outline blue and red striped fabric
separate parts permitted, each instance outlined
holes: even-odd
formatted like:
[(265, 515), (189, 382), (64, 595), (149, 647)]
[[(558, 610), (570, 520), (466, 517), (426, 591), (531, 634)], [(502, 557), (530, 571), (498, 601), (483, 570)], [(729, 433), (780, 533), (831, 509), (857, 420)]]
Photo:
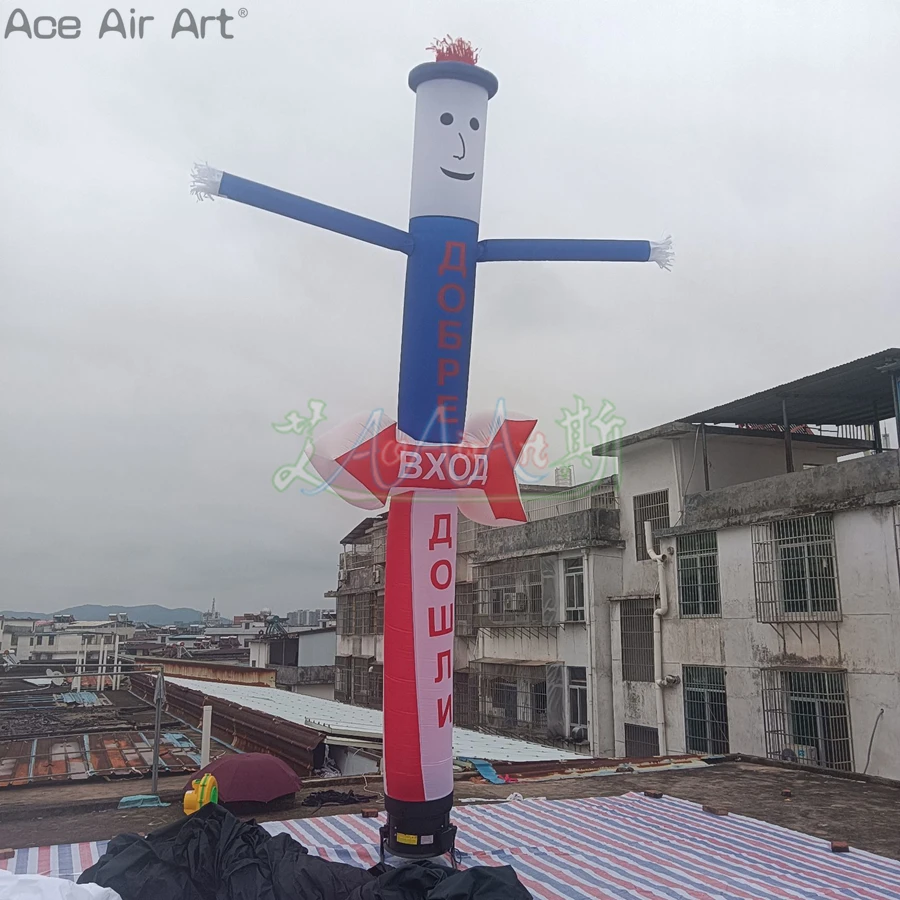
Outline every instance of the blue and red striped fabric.
[[(672, 798), (653, 800), (636, 793), (619, 797), (578, 800), (530, 800), (456, 808), (452, 815), (460, 830), (458, 846), (463, 855), (462, 865), (512, 865), (537, 900), (900, 900), (900, 862), (855, 849), (848, 854), (832, 854), (828, 842), (742, 816), (712, 816), (695, 804)], [(377, 862), (377, 830), (382, 820), (343, 815), (267, 823), (263, 826), (271, 833), (288, 833), (321, 857), (365, 867)], [(12, 872), (50, 874), (73, 879), (102, 853), (107, 842), (20, 850), (5, 866)]]

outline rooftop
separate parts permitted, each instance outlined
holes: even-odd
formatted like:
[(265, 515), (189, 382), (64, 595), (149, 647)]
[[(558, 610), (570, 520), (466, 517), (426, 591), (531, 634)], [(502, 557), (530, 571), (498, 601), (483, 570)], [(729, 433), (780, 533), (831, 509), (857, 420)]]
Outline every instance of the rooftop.
[(837, 425), (865, 425), (894, 417), (894, 402), (892, 382), (886, 371), (893, 366), (900, 366), (900, 348), (889, 348), (877, 353), (756, 393), (744, 398), (683, 417), (683, 421), (702, 423), (764, 424), (782, 422), (783, 402), (789, 411), (791, 422)]
[[(560, 773), (532, 781), (522, 775), (515, 785), (489, 785), (476, 779), (457, 781), (455, 817), (464, 866), (477, 862), (512, 865), (537, 900), (622, 900), (626, 898), (748, 900), (809, 900), (827, 897), (833, 899), (900, 900), (900, 851), (896, 823), (900, 787), (868, 780), (832, 777), (819, 772), (734, 760), (695, 769), (578, 776)], [(181, 818), (180, 807), (116, 811), (113, 798), (104, 816), (87, 816), (79, 806), (85, 787), (59, 786), (69, 810), (39, 819), (46, 809), (22, 802), (6, 805), (0, 827), (0, 845), (22, 848), (0, 866), (15, 872), (39, 872), (73, 878), (106, 849), (106, 840), (123, 832), (147, 832)], [(287, 833), (320, 855), (365, 867), (376, 863), (376, 829), (384, 819), (362, 819), (359, 806), (317, 808), (297, 806), (287, 811), (254, 815), (271, 834)], [(850, 853), (833, 854), (828, 841), (848, 841)], [(51, 796), (53, 789), (38, 788), (20, 792), (23, 797)], [(503, 802), (513, 788), (525, 801)], [(324, 789), (322, 782), (304, 787), (304, 794)], [(376, 789), (359, 783), (356, 792)], [(383, 806), (375, 796), (366, 806)], [(658, 792), (664, 796), (647, 797), (644, 791)]]
[[(872, 426), (895, 416), (892, 372), (895, 377), (900, 370), (900, 348), (889, 349), (761, 391), (746, 397), (688, 415), (668, 423), (595, 446), (592, 451), (594, 456), (616, 456), (622, 448), (653, 439), (696, 434), (698, 425), (704, 425), (706, 435), (723, 435), (749, 439), (786, 439), (782, 425), (786, 420), (791, 428), (791, 440), (853, 450), (871, 449), (875, 444), (870, 440), (845, 434), (853, 427)], [(840, 435), (800, 431), (797, 426), (816, 426), (819, 432), (826, 426), (845, 433)], [(723, 423), (740, 427), (722, 427)]]
[[(592, 455), (600, 457), (617, 457), (622, 449), (652, 440), (666, 438), (676, 438), (687, 435), (696, 436), (699, 425), (683, 421), (672, 421), (592, 447)], [(872, 442), (862, 439), (814, 433), (800, 433), (792, 431), (791, 441), (827, 448), (843, 449), (850, 453), (872, 448)], [(784, 440), (783, 431), (707, 425), (704, 430), (708, 437), (729, 437), (743, 441), (750, 440)]]
[[(232, 702), (249, 709), (278, 717), (286, 721), (335, 736), (351, 736), (381, 742), (384, 719), (380, 711), (271, 688), (198, 681), (172, 677), (167, 681), (198, 692)], [(529, 742), (472, 731), (467, 729), (454, 728), (454, 751), (457, 757), (477, 758), (492, 761), (560, 761), (584, 759), (583, 755)]]

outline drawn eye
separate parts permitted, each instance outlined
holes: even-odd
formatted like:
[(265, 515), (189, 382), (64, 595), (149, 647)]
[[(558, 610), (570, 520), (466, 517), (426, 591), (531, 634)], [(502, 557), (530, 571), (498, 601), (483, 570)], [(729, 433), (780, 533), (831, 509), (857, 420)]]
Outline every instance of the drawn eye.
[(469, 123), (472, 130), (477, 131), (480, 126), (478, 119), (473, 117), (471, 118)]
[(443, 125), (448, 126), (452, 124), (454, 120), (452, 114), (446, 112), (441, 115), (440, 120)]

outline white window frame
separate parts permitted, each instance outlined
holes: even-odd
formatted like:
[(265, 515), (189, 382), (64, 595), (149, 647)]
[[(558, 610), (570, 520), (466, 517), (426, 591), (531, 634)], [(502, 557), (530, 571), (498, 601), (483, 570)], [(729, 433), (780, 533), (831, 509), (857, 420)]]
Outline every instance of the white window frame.
[[(590, 721), (590, 711), (587, 680), (587, 667), (566, 667), (567, 694), (567, 718), (570, 735), (575, 728), (584, 728), (589, 735)], [(573, 669), (581, 669), (584, 673), (584, 679), (573, 683), (572, 676)], [(580, 717), (582, 702), (585, 722), (576, 721), (573, 714), (577, 708)], [(573, 698), (577, 694), (579, 700), (573, 704)]]
[[(586, 607), (585, 576), (586, 568), (584, 556), (563, 557), (562, 562), (562, 572), (563, 594), (565, 609), (564, 621), (568, 623), (586, 623)], [(576, 596), (575, 602), (570, 604), (569, 593), (570, 582), (574, 585), (573, 592)], [(569, 564), (578, 562), (581, 567), (571, 572), (567, 571)], [(580, 586), (580, 601), (578, 596)]]

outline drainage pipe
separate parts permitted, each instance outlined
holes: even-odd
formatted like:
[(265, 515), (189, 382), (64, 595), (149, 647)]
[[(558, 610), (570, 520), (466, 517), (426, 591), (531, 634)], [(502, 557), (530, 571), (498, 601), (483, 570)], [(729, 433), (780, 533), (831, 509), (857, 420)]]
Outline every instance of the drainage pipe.
[(667, 555), (655, 553), (652, 535), (652, 525), (650, 521), (644, 522), (646, 549), (648, 554), (657, 564), (660, 604), (654, 611), (653, 629), (654, 685), (656, 701), (657, 726), (660, 757), (668, 755), (665, 707), (663, 690), (669, 684), (663, 674), (663, 665), (661, 620), (668, 612), (668, 590), (665, 567)]

